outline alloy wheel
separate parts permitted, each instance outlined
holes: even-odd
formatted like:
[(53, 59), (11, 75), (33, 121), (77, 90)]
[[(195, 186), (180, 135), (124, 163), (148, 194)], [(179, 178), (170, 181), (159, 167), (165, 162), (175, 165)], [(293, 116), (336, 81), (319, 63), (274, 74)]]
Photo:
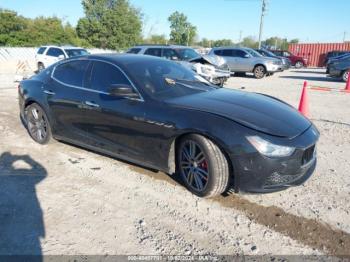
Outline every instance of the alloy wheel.
[(265, 68), (262, 66), (257, 66), (254, 71), (254, 73), (255, 77), (259, 79), (264, 77), (265, 75)]
[(36, 107), (30, 107), (27, 112), (27, 120), (28, 130), (33, 139), (37, 141), (38, 142), (42, 142), (46, 140), (48, 133), (48, 127), (46, 119), (41, 109), (40, 109)]
[(347, 82), (349, 75), (349, 71), (345, 71), (347, 72), (344, 72), (342, 77), (344, 82)]
[(208, 162), (203, 151), (201, 149), (197, 143), (191, 140), (187, 140), (184, 144), (181, 150), (180, 161), (180, 167), (181, 173), (184, 177), (186, 182), (190, 187), (196, 191), (200, 192), (204, 190), (208, 183), (209, 175)]

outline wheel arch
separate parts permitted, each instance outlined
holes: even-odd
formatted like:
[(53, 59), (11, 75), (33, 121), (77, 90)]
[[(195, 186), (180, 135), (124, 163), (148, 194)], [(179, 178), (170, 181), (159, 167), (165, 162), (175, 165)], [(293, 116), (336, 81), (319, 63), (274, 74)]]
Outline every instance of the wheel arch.
[(216, 145), (217, 145), (224, 155), (228, 163), (229, 167), (229, 174), (230, 178), (229, 185), (232, 180), (236, 180), (234, 181), (235, 187), (235, 191), (238, 192), (238, 187), (236, 187), (236, 185), (238, 185), (235, 174), (233, 165), (228, 153), (228, 151), (220, 140), (220, 139), (216, 138), (212, 136), (207, 133), (195, 130), (191, 130), (180, 134), (173, 139), (168, 153), (168, 165), (169, 173), (173, 175), (176, 171), (176, 158), (177, 154), (176, 154), (179, 143), (184, 137), (195, 134), (195, 135), (199, 135), (204, 137), (210, 140)]

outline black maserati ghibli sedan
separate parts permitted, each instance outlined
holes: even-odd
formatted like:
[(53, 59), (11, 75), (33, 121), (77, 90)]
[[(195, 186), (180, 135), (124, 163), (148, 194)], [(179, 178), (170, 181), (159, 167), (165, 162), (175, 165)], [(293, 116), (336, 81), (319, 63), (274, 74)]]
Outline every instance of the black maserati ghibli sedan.
[(202, 197), (211, 197), (225, 192), (232, 184), (236, 192), (240, 190), (248, 192), (272, 192), (303, 183), (310, 177), (316, 167), (316, 143), (319, 137), (319, 133), (313, 124), (292, 107), (277, 99), (264, 95), (223, 88), (218, 89), (190, 70), (174, 62), (155, 57), (129, 54), (115, 55), (90, 55), (68, 59), (55, 64), (29, 79), (21, 82), (19, 86), (19, 102), (21, 117), (31, 137), (40, 144), (46, 144), (53, 138), (150, 168), (181, 176), (184, 184), (191, 192)]

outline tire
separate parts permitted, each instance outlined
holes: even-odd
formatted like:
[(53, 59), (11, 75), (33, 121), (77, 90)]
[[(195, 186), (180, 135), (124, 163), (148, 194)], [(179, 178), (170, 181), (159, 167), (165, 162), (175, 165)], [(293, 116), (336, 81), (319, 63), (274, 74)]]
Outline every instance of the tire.
[(236, 72), (235, 71), (234, 76), (239, 77), (245, 77), (246, 75), (246, 73), (244, 72)]
[(253, 71), (254, 75), (254, 76), (256, 79), (260, 79), (264, 77), (266, 75), (266, 71), (265, 67), (261, 65), (257, 65), (257, 67), (256, 65)]
[(185, 186), (189, 191), (198, 196), (207, 198), (216, 196), (224, 193), (227, 188), (229, 181), (229, 165), (225, 156), (217, 145), (215, 145), (211, 140), (199, 135), (193, 134), (185, 137), (180, 141), (177, 147), (177, 170), (180, 174)]
[(345, 82), (349, 81), (348, 80), (349, 75), (349, 71), (344, 71), (342, 74), (342, 80)]
[(39, 62), (37, 68), (38, 66), (38, 72), (40, 72), (44, 70), (45, 69), (45, 65), (44, 67), (43, 63), (40, 62), (40, 64)]
[(299, 61), (298, 60), (295, 64), (295, 67), (299, 69), (303, 67), (304, 66), (303, 62)]
[(28, 106), (25, 110), (25, 120), (27, 129), (29, 134), (35, 142), (39, 143), (40, 144), (48, 144), (52, 136), (51, 129), (47, 116), (43, 109), (38, 105), (38, 104), (34, 103)]

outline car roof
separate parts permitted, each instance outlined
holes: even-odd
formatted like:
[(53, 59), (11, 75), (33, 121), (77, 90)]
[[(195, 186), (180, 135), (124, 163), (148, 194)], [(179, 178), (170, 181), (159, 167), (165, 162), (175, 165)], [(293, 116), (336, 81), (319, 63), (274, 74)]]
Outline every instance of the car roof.
[(85, 49), (81, 47), (69, 46), (64, 46), (48, 45), (44, 45), (39, 47), (40, 48), (52, 48), (50, 47), (55, 48), (59, 48), (68, 50), (71, 49)]
[(101, 54), (93, 54), (76, 57), (69, 58), (62, 61), (78, 60), (76, 59), (85, 60), (83, 59), (99, 60), (113, 63), (117, 65), (126, 65), (131, 62), (140, 62), (147, 61), (145, 62), (160, 61), (169, 61), (162, 58), (154, 56), (148, 56), (135, 54), (121, 53), (105, 53)]
[(181, 48), (185, 49), (186, 48), (193, 49), (193, 48), (189, 46), (175, 45), (162, 45), (152, 44), (146, 45), (148, 44), (145, 44), (141, 45), (137, 45), (131, 48), (158, 48), (156, 47), (161, 48)]

